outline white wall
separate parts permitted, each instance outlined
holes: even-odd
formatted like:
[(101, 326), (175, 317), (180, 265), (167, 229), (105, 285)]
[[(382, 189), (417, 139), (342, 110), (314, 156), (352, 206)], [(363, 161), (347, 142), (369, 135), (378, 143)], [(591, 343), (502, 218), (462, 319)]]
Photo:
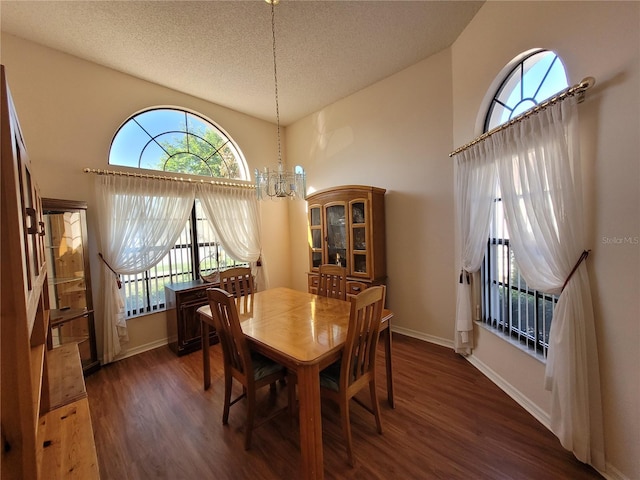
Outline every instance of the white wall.
[[(94, 175), (82, 173), (83, 167), (107, 169), (110, 141), (121, 123), (137, 111), (154, 106), (179, 106), (199, 112), (219, 124), (237, 143), (244, 154), (252, 173), (255, 168), (278, 163), (275, 125), (112, 70), (3, 33), (2, 38), (2, 58), (35, 174), (43, 197), (87, 201), (93, 290), (99, 347), (102, 339), (102, 317), (98, 301), (98, 293), (102, 288), (98, 272), (100, 267), (95, 242), (95, 225), (98, 220), (95, 215), (93, 189)], [(265, 203), (262, 210), (264, 258), (270, 286), (289, 285), (288, 214), (286, 203)], [(166, 317), (162, 312), (128, 320), (130, 341), (124, 348), (123, 356), (166, 343)]]
[[(448, 49), (287, 127), (288, 162), (303, 164), (307, 171), (307, 184), (310, 191), (339, 185), (360, 184), (385, 188), (388, 291), (388, 305), (395, 311), (394, 325), (417, 336), (434, 338), (439, 342), (451, 343), (453, 315), (455, 311), (453, 249), (453, 231), (452, 162), (447, 156), (452, 146), (451, 85), (451, 58)], [(292, 282), (296, 289), (305, 290), (308, 265), (306, 205), (292, 204), (291, 208)]]
[[(571, 85), (588, 76), (595, 76), (597, 83), (579, 107), (582, 137), (581, 142), (588, 243), (585, 247), (592, 250), (588, 262), (592, 283), (604, 408), (606, 454), (611, 478), (640, 479), (640, 375), (637, 370), (640, 363), (640, 171), (639, 167), (640, 109), (640, 4), (636, 2), (487, 2), (453, 45), (453, 138), (456, 146), (464, 144), (478, 134), (474, 129), (483, 98), (494, 78), (510, 60), (523, 51), (537, 47), (553, 50), (564, 60)], [(498, 381), (505, 384), (544, 420), (549, 411), (549, 395), (543, 388), (544, 366), (482, 328), (477, 328), (477, 347), (472, 361), (490, 370)], [(518, 368), (524, 361), (530, 373), (524, 376)]]

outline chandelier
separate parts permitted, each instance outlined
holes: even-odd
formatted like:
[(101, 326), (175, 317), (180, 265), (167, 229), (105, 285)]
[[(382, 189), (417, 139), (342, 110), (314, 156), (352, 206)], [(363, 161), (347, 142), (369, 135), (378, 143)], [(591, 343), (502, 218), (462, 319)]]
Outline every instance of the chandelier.
[(270, 168), (266, 167), (262, 170), (256, 169), (255, 171), (257, 196), (259, 200), (270, 198), (279, 198), (304, 199), (306, 187), (305, 172), (301, 166), (297, 166), (292, 169), (287, 169), (282, 162), (279, 109), (278, 96), (278, 88), (276, 58), (275, 11), (275, 5), (279, 3), (279, 0), (264, 0), (271, 5), (271, 21), (273, 45), (273, 53), (275, 97), (277, 132), (278, 158), (278, 163), (276, 168)]

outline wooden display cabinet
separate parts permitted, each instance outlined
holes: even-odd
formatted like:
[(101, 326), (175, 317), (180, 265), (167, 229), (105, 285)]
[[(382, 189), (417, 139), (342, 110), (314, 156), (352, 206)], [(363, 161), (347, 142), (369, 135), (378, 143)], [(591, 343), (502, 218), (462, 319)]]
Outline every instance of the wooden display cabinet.
[(4, 66), (0, 66), (0, 142), (1, 146), (0, 165), (1, 174), (0, 229), (2, 233), (0, 267), (0, 343), (1, 366), (0, 405), (2, 440), (0, 477), (7, 480), (64, 478), (86, 480), (99, 478), (98, 466), (88, 403), (77, 346), (69, 343), (57, 351), (46, 348), (49, 342), (50, 305), (45, 248), (45, 222), (37, 184), (31, 172), (31, 165), (18, 119), (7, 83)]
[(338, 264), (346, 268), (347, 276), (347, 291), (351, 292), (349, 281), (360, 282), (373, 285), (384, 283), (386, 276), (386, 258), (384, 189), (367, 186), (348, 185), (319, 191), (307, 196), (310, 246), (309, 259), (308, 284), (310, 293), (317, 293), (318, 279), (318, 269), (321, 264)]
[(6, 81), (4, 67), (0, 71), (2, 84), (1, 93), (1, 196), (1, 281), (0, 323), (1, 355), (1, 389), (2, 463), (0, 478), (39, 478), (38, 449), (39, 451), (38, 425), (41, 414), (49, 409), (48, 376), (46, 365), (46, 342), (49, 318), (49, 304), (45, 287), (46, 275), (41, 207), (37, 186), (31, 172), (31, 166), (18, 119)]
[(54, 348), (69, 343), (77, 343), (84, 373), (88, 375), (100, 368), (96, 346), (94, 315), (87, 243), (86, 202), (51, 199), (42, 200), (46, 234), (45, 238), (48, 276), (48, 285), (51, 310), (49, 346)]

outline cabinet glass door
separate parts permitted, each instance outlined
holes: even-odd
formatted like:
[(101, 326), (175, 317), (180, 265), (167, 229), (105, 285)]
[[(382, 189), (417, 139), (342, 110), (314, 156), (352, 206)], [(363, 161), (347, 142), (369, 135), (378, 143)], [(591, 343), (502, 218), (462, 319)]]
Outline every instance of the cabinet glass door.
[(359, 275), (367, 276), (369, 271), (368, 267), (367, 240), (366, 204), (363, 199), (350, 202), (351, 227), (352, 249), (353, 260), (352, 261), (353, 269), (352, 274), (356, 276)]
[(24, 146), (18, 139), (15, 146), (16, 148), (16, 155), (20, 178), (20, 186), (21, 190), (20, 195), (23, 210), (26, 214), (24, 220), (26, 256), (25, 261), (25, 270), (27, 273), (27, 289), (29, 296), (33, 289), (41, 272), (42, 263), (44, 260), (42, 253), (42, 219), (40, 215), (39, 194), (36, 186), (32, 179), (29, 160)]
[(54, 348), (67, 343), (77, 343), (85, 373), (99, 367), (95, 343), (94, 323), (88, 264), (86, 256), (86, 214), (84, 208), (72, 208), (72, 202), (64, 202), (57, 204), (55, 200), (45, 199), (43, 202), (49, 297), (51, 310), (50, 315), (51, 334), (49, 340), (50, 347)]
[(347, 268), (347, 242), (346, 219), (346, 208), (344, 204), (336, 204), (326, 207), (327, 237), (327, 263), (332, 264), (341, 265)]
[(322, 254), (322, 233), (321, 210), (320, 206), (314, 206), (309, 209), (310, 240), (311, 248), (311, 259), (312, 269), (317, 269), (323, 263)]

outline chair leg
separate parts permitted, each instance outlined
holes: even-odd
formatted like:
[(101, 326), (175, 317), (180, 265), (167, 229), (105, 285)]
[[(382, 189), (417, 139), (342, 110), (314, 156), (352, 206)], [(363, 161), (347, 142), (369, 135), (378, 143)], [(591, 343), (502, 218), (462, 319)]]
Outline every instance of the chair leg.
[(349, 398), (345, 398), (340, 400), (340, 413), (342, 420), (344, 437), (346, 442), (348, 462), (352, 468), (355, 464), (352, 448), (352, 441), (350, 424), (349, 403)]
[(383, 434), (382, 427), (381, 418), (379, 404), (376, 392), (376, 383), (373, 379), (369, 384), (370, 388), (371, 402), (372, 409), (374, 414), (377, 426), (377, 430), (379, 434)]
[(225, 388), (224, 396), (223, 419), (223, 426), (228, 424), (229, 411), (230, 407), (232, 384), (232, 379), (231, 375), (225, 374)]
[(247, 393), (247, 409), (245, 425), (245, 444), (244, 446), (245, 450), (249, 450), (250, 448), (253, 426), (254, 422), (255, 402), (255, 393), (256, 392), (252, 391)]
[(390, 327), (384, 331), (385, 337), (385, 361), (386, 365), (387, 387), (387, 396), (388, 402), (391, 408), (395, 408), (394, 397), (393, 373), (392, 360), (392, 335)]

